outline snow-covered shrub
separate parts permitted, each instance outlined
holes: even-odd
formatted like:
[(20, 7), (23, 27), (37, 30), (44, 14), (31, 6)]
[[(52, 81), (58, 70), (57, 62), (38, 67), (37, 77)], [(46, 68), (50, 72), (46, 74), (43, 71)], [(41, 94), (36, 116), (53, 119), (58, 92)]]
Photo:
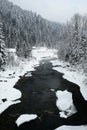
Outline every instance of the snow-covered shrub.
[(10, 49), (6, 49), (8, 50), (7, 53), (7, 65), (10, 66), (15, 67), (13, 66), (18, 66), (20, 62), (20, 60), (18, 56), (16, 54), (16, 50), (13, 48), (8, 48)]

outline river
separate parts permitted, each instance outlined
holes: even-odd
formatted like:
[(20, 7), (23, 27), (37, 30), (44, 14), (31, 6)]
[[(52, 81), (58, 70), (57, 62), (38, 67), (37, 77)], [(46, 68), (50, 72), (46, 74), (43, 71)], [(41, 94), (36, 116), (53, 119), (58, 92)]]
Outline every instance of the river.
[[(22, 93), (21, 103), (10, 106), (5, 112), (0, 115), (0, 130), (53, 130), (60, 126), (65, 125), (78, 125), (87, 124), (87, 101), (85, 101), (80, 92), (80, 90), (79, 86), (63, 78), (63, 74), (58, 72), (58, 71), (52, 69), (52, 67), (53, 67), (51, 63), (46, 61), (46, 62), (39, 64), (41, 65), (35, 68), (36, 70), (31, 72), (33, 76), (29, 77), (23, 76), (17, 83), (15, 86), (15, 88), (19, 89)], [(59, 111), (56, 105), (56, 102), (57, 98), (55, 92), (59, 90), (63, 90), (62, 91), (66, 90), (72, 93), (73, 101), (74, 104), (78, 112), (71, 116), (66, 119), (64, 118), (60, 118)], [(31, 113), (39, 115), (38, 116), (38, 118), (33, 121), (26, 123), (23, 124), (19, 127), (18, 128), (15, 122), (20, 115), (23, 114), (33, 114)], [(51, 89), (54, 89), (54, 91), (51, 91)]]

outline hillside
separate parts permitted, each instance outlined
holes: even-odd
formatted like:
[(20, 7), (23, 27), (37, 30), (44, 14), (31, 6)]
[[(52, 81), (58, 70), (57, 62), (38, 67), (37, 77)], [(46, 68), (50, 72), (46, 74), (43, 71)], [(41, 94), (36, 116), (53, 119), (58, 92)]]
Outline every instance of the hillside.
[(30, 12), (32, 11), (23, 10), (19, 7), (14, 5), (10, 2), (6, 0), (0, 0), (0, 14), (3, 21), (4, 26), (5, 42), (8, 47), (15, 47), (15, 45), (17, 45), (21, 46), (26, 43), (26, 46), (40, 44), (44, 45), (45, 43), (47, 46), (51, 46), (51, 44), (56, 44), (58, 40), (59, 33), (61, 28), (61, 24), (57, 23), (51, 22), (42, 18), (41, 16), (36, 14), (37, 13)]

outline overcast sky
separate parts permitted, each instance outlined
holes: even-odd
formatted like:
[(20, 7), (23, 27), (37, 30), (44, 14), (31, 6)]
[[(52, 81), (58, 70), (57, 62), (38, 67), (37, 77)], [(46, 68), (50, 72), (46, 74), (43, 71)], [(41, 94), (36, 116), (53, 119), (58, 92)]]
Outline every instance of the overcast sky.
[(31, 10), (34, 12), (36, 12), (41, 15), (45, 18), (52, 21), (63, 22), (65, 22), (71, 18), (75, 13), (86, 14), (87, 12), (87, 0), (8, 0), (11, 1), (15, 4), (18, 5), (24, 9)]

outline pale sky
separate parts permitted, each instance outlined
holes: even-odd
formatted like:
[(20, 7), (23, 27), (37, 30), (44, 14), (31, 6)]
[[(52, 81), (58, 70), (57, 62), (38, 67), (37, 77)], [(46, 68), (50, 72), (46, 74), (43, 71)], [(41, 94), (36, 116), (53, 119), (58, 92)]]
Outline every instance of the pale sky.
[(42, 17), (52, 21), (61, 22), (65, 22), (71, 18), (75, 13), (79, 13), (85, 15), (83, 14), (87, 14), (87, 0), (8, 0), (10, 1), (17, 5), (18, 5), (22, 8), (28, 10), (32, 10), (33, 12), (37, 12), (38, 15), (39, 13)]

